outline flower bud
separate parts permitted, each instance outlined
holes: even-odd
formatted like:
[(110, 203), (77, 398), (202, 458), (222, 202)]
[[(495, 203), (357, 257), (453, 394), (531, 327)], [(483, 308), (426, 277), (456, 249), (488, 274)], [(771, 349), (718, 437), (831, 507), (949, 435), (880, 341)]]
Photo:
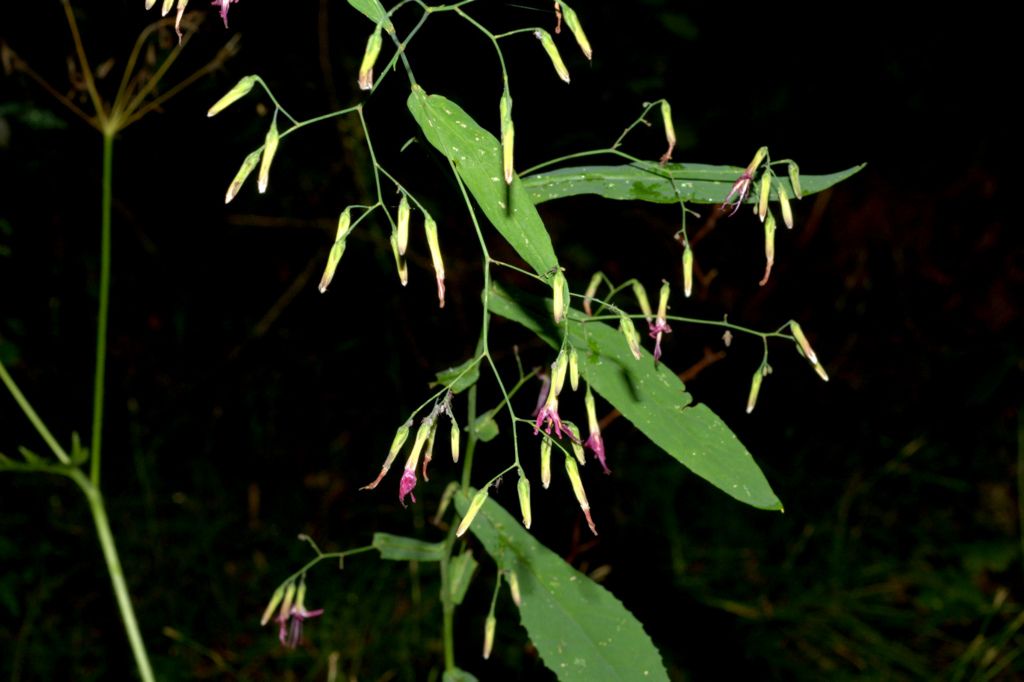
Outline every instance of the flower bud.
[(639, 335), (632, 320), (625, 315), (621, 315), (619, 328), (626, 340), (630, 350), (634, 357), (638, 360), (642, 357), (641, 353), (640, 340)]
[(145, 8), (147, 11), (151, 9), (155, 4), (156, 0), (145, 0)]
[(398, 208), (397, 225), (397, 246), (399, 255), (404, 256), (407, 248), (409, 233), (409, 224), (411, 212), (410, 206), (407, 195), (403, 194)]
[(593, 534), (597, 536), (596, 526), (592, 519), (590, 511), (590, 506), (585, 493), (577, 465), (576, 460), (567, 455), (565, 458), (565, 468), (572, 484), (574, 493), (586, 518), (589, 527)]
[(746, 169), (746, 175), (753, 175), (757, 168), (767, 155), (769, 149), (765, 146), (763, 146), (757, 150), (754, 157)]
[(593, 275), (586, 289), (583, 306), (587, 316), (592, 315), (591, 304), (593, 299), (597, 292), (599, 286), (603, 277), (602, 273), (598, 272)]
[(673, 122), (671, 116), (671, 106), (667, 100), (662, 100), (660, 108), (663, 122), (666, 139), (668, 144), (668, 148), (659, 161), (663, 165), (669, 161), (676, 144), (676, 137)]
[(321, 279), (319, 286), (320, 293), (325, 293), (333, 278), (337, 267), (342, 257), (346, 247), (346, 242), (343, 238), (334, 243), (329, 253), (328, 261)]
[(372, 34), (368, 38), (360, 68), (358, 78), (358, 83), (361, 90), (370, 90), (373, 85), (373, 73), (374, 65), (379, 55), (382, 45), (381, 25), (378, 25)]
[(407, 440), (412, 422), (408, 421), (400, 426), (397, 430), (385, 462), (378, 477), (371, 483), (359, 489), (361, 490), (374, 489), (386, 474)]
[(486, 488), (477, 492), (472, 499), (465, 516), (462, 520), (456, 531), (456, 536), (461, 537), (468, 529), (483, 505), (489, 497), (488, 493)]
[(415, 504), (416, 499), (412, 492), (417, 483), (416, 470), (420, 455), (424, 445), (429, 437), (434, 425), (434, 420), (431, 416), (421, 421), (410, 453), (406, 461), (400, 483), (399, 497), (401, 503), (405, 506), (404, 498), (409, 495)]
[(510, 185), (514, 178), (514, 128), (511, 115), (512, 100), (506, 87), (500, 101), (501, 137), (503, 157), (503, 170), (506, 183)]
[(163, 0), (163, 3), (161, 11), (162, 16), (166, 16), (174, 5), (175, 0)]
[(571, 434), (570, 440), (571, 448), (576, 459), (581, 466), (585, 466), (586, 462), (585, 457), (585, 453), (582, 441), (580, 435), (580, 429), (573, 423), (566, 422), (566, 426)]
[(802, 191), (800, 183), (800, 175), (798, 165), (794, 162), (790, 162), (788, 165), (788, 173), (794, 194), (797, 199), (802, 199)]
[(488, 659), (491, 654), (493, 646), (496, 628), (496, 618), (493, 614), (489, 614), (485, 621), (485, 629), (483, 651), (483, 659)]
[(351, 207), (348, 207), (340, 213), (337, 225), (335, 242), (345, 239), (351, 230)]
[(509, 583), (510, 594), (514, 603), (517, 607), (521, 606), (522, 599), (521, 598), (521, 592), (517, 574), (515, 571), (509, 571), (505, 574), (508, 585)]
[(403, 255), (399, 252), (399, 247), (397, 234), (392, 234), (390, 240), (397, 270), (403, 287), (407, 285), (408, 281), (408, 268), (406, 260)]
[(693, 281), (693, 268), (694, 256), (691, 248), (688, 243), (684, 249), (683, 258), (684, 293), (687, 298), (691, 296)]
[(552, 386), (550, 395), (557, 397), (561, 392), (566, 377), (568, 364), (568, 354), (565, 350), (561, 350), (555, 361), (551, 366), (552, 372)]
[(763, 223), (767, 213), (771, 187), (771, 174), (766, 170), (762, 176), (759, 191), (759, 202), (757, 212), (759, 218)]
[(662, 286), (659, 292), (659, 300), (657, 318), (663, 321), (666, 319), (667, 313), (667, 305), (670, 292), (670, 286), (668, 282), (664, 280)]
[(279, 142), (279, 135), (276, 123), (276, 115), (267, 133), (262, 158), (258, 180), (258, 190), (261, 194), (266, 192), (268, 184), (270, 167), (277, 150)]
[(443, 309), (445, 301), (445, 274), (443, 261), (439, 245), (437, 227), (436, 223), (432, 217), (428, 215), (425, 218), (425, 231), (436, 277), (439, 302), (439, 307)]
[(260, 625), (264, 626), (268, 623), (277, 607), (283, 599), (285, 592), (285, 586), (281, 585), (276, 589), (261, 618)]
[(532, 513), (530, 493), (530, 483), (523, 470), (520, 469), (517, 489), (523, 524), (526, 529), (530, 528), (532, 524)]
[(781, 182), (776, 181), (776, 185), (779, 198), (780, 207), (782, 214), (784, 223), (788, 229), (793, 229), (793, 216), (788, 194)]
[(251, 153), (247, 156), (228, 189), (225, 196), (225, 204), (230, 203), (236, 195), (247, 178), (255, 168), (259, 162), (260, 156), (260, 151), (256, 151)]
[(285, 620), (290, 617), (291, 609), (293, 605), (296, 592), (296, 585), (293, 581), (288, 583), (285, 589), (285, 593), (282, 601), (278, 615), (279, 619)]
[(759, 284), (763, 286), (767, 283), (774, 263), (775, 253), (775, 241), (776, 221), (772, 212), (768, 212), (764, 225), (766, 268), (762, 279)]
[(241, 78), (235, 86), (209, 109), (207, 115), (211, 117), (219, 113), (235, 102), (246, 96), (252, 89), (256, 82), (256, 76), (250, 75)]
[(550, 34), (546, 31), (542, 29), (538, 29), (533, 33), (540, 41), (559, 77), (566, 83), (570, 83), (570, 75), (564, 63)]
[[(583, 30), (575, 11), (562, 2), (561, 4), (561, 11), (566, 25), (573, 34), (582, 52), (588, 60), (592, 60), (592, 49), (588, 39)], [(563, 80), (569, 80), (565, 76)]]
[(458, 463), (460, 456), (460, 430), (458, 424), (453, 417), (451, 420), (450, 434), (451, 450), (453, 461), (453, 463)]
[(790, 321), (790, 330), (796, 340), (803, 355), (813, 364), (818, 364), (818, 360), (803, 331), (801, 326), (795, 321)]
[(763, 369), (759, 367), (752, 379), (746, 409), (746, 411), (749, 415), (754, 410), (764, 375)]
[(579, 380), (579, 367), (578, 354), (574, 346), (570, 346), (569, 353), (569, 374), (570, 384), (573, 391), (578, 390)]
[(432, 455), (437, 431), (437, 419), (431, 419), (431, 424), (424, 450), (422, 469), (422, 474), (425, 481), (429, 481), (428, 472), (428, 466), (432, 459)]
[(653, 315), (652, 311), (645, 289), (641, 283), (635, 280), (632, 285), (633, 290), (645, 319), (649, 323), (652, 321)]
[(548, 489), (551, 479), (551, 464), (552, 442), (551, 438), (547, 436), (543, 436), (540, 448), (541, 462), (541, 480), (543, 489)]
[(565, 294), (567, 285), (563, 272), (559, 268), (555, 273), (552, 279), (553, 307), (553, 317), (556, 324), (560, 324), (565, 317), (567, 310), (567, 303)]

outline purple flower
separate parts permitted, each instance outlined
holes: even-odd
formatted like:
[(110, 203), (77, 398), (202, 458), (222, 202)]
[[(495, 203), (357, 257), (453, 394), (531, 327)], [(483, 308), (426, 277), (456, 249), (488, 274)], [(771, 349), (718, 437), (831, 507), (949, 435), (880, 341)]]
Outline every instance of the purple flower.
[(226, 29), (228, 26), (228, 13), (231, 3), (236, 3), (240, 0), (213, 0), (211, 5), (218, 6), (220, 14)]
[[(570, 440), (576, 441), (568, 427), (563, 424), (558, 413), (558, 398), (550, 397), (537, 414), (535, 425), (535, 435), (541, 430), (542, 426), (546, 422), (544, 429), (546, 434), (559, 438), (563, 435), (568, 436)], [(551, 433), (554, 428), (554, 434)]]
[[(750, 170), (745, 170), (743, 174), (733, 184), (730, 192), (721, 206), (722, 210), (729, 208), (733, 209), (729, 215), (733, 215), (737, 211), (748, 195), (752, 181), (752, 174)], [(734, 195), (736, 195), (735, 201), (730, 202)]]
[(306, 610), (303, 604), (297, 603), (286, 613), (280, 614), (276, 619), (279, 625), (279, 639), (282, 645), (290, 649), (295, 649), (301, 641), (303, 622), (308, 619), (322, 615), (324, 609)]
[(653, 322), (649, 323), (649, 336), (656, 339), (654, 354), (655, 363), (657, 364), (661, 356), (661, 342), (663, 334), (671, 333), (672, 329), (664, 318), (659, 317)]
[(410, 496), (414, 504), (416, 499), (412, 492), (417, 483), (415, 467), (415, 463), (413, 463), (412, 468), (405, 468), (400, 483), (400, 501), (403, 506), (407, 506), (405, 502), (405, 497)]
[(602, 437), (600, 431), (593, 431), (584, 444), (587, 448), (591, 449), (601, 465), (605, 474), (611, 473), (606, 463), (606, 459), (605, 450)]

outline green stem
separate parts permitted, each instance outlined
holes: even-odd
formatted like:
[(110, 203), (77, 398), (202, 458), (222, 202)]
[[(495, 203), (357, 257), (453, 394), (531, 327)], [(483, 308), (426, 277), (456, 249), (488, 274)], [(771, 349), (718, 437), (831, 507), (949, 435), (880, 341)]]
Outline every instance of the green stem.
[(93, 412), (90, 457), (90, 478), (93, 486), (99, 490), (104, 400), (106, 355), (109, 308), (111, 257), (111, 229), (113, 130), (104, 129), (103, 137), (102, 187), (100, 273), (97, 329), (96, 336), (96, 354), (93, 399)]
[(70, 475), (83, 491), (88, 502), (94, 521), (105, 561), (121, 616), (140, 678), (145, 682), (154, 682), (155, 679), (134, 611), (112, 531), (108, 519), (102, 494), (99, 489), (80, 471), (76, 470)]
[(63, 448), (51, 433), (7, 371), (4, 365), (0, 361), (0, 378), (26, 416), (57, 458), (64, 464), (70, 464), (71, 460)]

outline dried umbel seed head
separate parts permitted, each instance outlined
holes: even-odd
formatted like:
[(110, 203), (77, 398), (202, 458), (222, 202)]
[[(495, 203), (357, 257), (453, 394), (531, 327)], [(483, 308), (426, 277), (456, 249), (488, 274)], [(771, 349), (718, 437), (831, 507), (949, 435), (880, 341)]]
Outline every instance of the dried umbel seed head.
[(693, 268), (694, 258), (692, 248), (687, 244), (683, 253), (683, 267), (684, 289), (684, 294), (688, 299), (691, 295), (693, 282)]
[(468, 530), (470, 526), (489, 496), (488, 491), (485, 489), (477, 492), (472, 499), (465, 515), (456, 531), (456, 536), (461, 537)]
[(249, 154), (245, 159), (235, 177), (229, 186), (225, 196), (225, 204), (230, 203), (235, 197), (247, 178), (257, 166), (261, 155), (261, 151), (256, 151)]
[(373, 76), (374, 66), (381, 50), (382, 44), (381, 26), (379, 24), (374, 31), (368, 38), (359, 72), (358, 81), (360, 89), (365, 90), (370, 90), (373, 86)]
[(258, 190), (261, 194), (266, 192), (269, 180), (269, 171), (274, 157), (278, 148), (280, 138), (276, 124), (276, 114), (266, 135), (258, 180)]
[(566, 83), (570, 83), (570, 75), (560, 55), (551, 35), (546, 31), (542, 29), (538, 29), (533, 33), (540, 41), (559, 77)]
[(209, 118), (221, 112), (229, 106), (247, 95), (252, 89), (256, 82), (256, 76), (250, 75), (240, 79), (236, 85), (210, 108), (207, 114)]
[[(571, 31), (584, 55), (588, 60), (592, 60), (592, 49), (588, 39), (584, 32), (577, 15), (574, 10), (563, 2), (560, 2), (555, 5), (561, 5), (561, 12), (566, 25)], [(564, 80), (568, 80), (567, 76)]]
[(568, 304), (566, 297), (567, 283), (564, 275), (561, 269), (557, 269), (552, 279), (553, 313), (553, 319), (556, 324), (560, 324), (565, 318), (567, 312)]

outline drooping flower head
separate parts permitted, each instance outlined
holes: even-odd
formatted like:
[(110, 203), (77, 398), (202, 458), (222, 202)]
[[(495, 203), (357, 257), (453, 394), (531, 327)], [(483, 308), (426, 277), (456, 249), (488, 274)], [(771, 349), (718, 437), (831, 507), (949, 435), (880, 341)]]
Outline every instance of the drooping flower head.
[(228, 26), (228, 14), (231, 3), (236, 3), (240, 0), (213, 0), (211, 4), (219, 7), (219, 12), (226, 29)]

